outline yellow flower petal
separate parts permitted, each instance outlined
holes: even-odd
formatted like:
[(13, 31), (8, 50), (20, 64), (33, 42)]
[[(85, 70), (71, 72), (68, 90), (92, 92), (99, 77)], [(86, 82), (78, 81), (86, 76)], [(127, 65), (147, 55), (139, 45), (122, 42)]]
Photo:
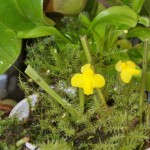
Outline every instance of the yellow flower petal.
[(132, 69), (132, 74), (135, 75), (141, 74), (140, 73), (141, 71), (137, 69)]
[(82, 88), (84, 84), (84, 76), (81, 74), (78, 73), (74, 75), (71, 79), (71, 84), (73, 87), (77, 87)]
[(117, 71), (121, 72), (120, 75), (121, 78), (124, 83), (129, 83), (132, 78), (133, 75), (137, 75), (140, 74), (141, 71), (137, 69), (134, 68), (136, 68), (136, 64), (135, 63), (131, 61), (127, 61), (125, 62), (119, 61), (116, 65), (115, 67)]
[(129, 83), (131, 79), (133, 74), (132, 74), (130, 69), (127, 69), (123, 70), (120, 74), (120, 76), (123, 82), (125, 83)]
[(120, 72), (126, 68), (127, 67), (126, 63), (125, 63), (120, 60), (115, 66), (115, 69), (119, 72)]
[(81, 70), (82, 74), (78, 73), (73, 76), (71, 80), (71, 85), (75, 87), (83, 88), (84, 94), (88, 95), (93, 94), (93, 89), (96, 88), (100, 88), (104, 86), (105, 85), (105, 81), (104, 77), (99, 74), (94, 74), (94, 73), (91, 67), (91, 64), (88, 64), (84, 65), (82, 68), (81, 66)]
[(86, 71), (85, 69), (83, 74), (87, 76), (93, 76), (94, 74), (93, 70), (89, 68), (86, 69)]
[(91, 84), (87, 82), (86, 82), (84, 86), (83, 87), (84, 94), (88, 95), (93, 94), (93, 88)]
[(93, 87), (101, 88), (102, 87), (105, 85), (105, 80), (103, 76), (99, 74), (95, 74), (93, 78), (94, 78), (93, 81)]
[(81, 72), (84, 73), (87, 69), (91, 69), (91, 64), (85, 64), (85, 65), (81, 67)]
[(136, 64), (135, 63), (131, 61), (127, 61), (126, 63), (128, 68), (135, 69), (136, 68)]

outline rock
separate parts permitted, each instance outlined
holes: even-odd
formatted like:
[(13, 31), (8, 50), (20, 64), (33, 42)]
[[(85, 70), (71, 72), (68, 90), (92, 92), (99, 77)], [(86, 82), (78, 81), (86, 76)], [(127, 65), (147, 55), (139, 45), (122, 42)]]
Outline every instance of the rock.
[(30, 110), (33, 110), (35, 106), (35, 105), (38, 101), (38, 94), (34, 94), (30, 96), (29, 97), (24, 99), (17, 104), (12, 110), (9, 115), (9, 117), (14, 117), (21, 121), (25, 121), (27, 120), (29, 116)]

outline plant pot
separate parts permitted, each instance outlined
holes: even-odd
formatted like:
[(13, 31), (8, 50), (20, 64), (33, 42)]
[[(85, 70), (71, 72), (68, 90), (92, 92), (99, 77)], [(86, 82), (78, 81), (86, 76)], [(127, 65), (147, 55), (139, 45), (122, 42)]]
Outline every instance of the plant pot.
[(72, 15), (80, 13), (81, 11), (85, 6), (87, 0), (75, 0), (77, 1), (71, 0), (62, 0), (64, 1), (60, 0), (45, 0), (44, 5), (45, 3), (44, 7), (44, 11), (47, 12), (55, 12), (70, 15), (68, 14)]

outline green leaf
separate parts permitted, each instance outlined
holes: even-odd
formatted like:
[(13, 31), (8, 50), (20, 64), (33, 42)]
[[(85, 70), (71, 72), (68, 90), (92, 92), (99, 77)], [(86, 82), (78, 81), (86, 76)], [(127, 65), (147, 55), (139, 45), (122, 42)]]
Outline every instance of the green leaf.
[(87, 15), (83, 13), (80, 13), (79, 15), (79, 19), (82, 25), (86, 27), (87, 28), (89, 28), (90, 24), (90, 21)]
[(36, 26), (45, 25), (45, 26), (48, 25), (53, 26), (54, 24), (54, 22), (53, 21), (49, 19), (49, 22), (44, 19), (45, 18), (43, 14), (43, 0), (10, 0), (4, 1), (6, 0), (0, 0), (1, 5), (0, 6), (0, 20), (3, 24), (9, 28), (14, 30), (15, 31), (24, 31), (32, 29), (36, 27)]
[[(124, 29), (125, 31), (131, 27), (132, 27), (136, 26), (138, 18), (137, 14), (130, 8), (126, 6), (115, 6), (110, 8), (109, 8), (103, 11), (96, 16), (93, 20), (91, 24), (91, 28), (92, 32), (96, 38), (96, 39), (100, 39), (99, 42), (100, 42), (102, 46), (104, 41), (105, 35), (105, 29), (108, 24), (111, 25), (113, 25), (115, 28), (116, 32), (118, 32), (118, 30), (122, 30), (122, 34)], [(119, 32), (120, 34), (120, 31)]]
[(106, 23), (111, 23), (117, 25), (115, 26), (120, 26), (120, 24), (126, 25), (126, 26), (130, 27), (134, 27), (137, 23), (137, 14), (130, 8), (126, 6), (115, 6), (113, 7), (112, 7), (103, 11), (96, 16), (93, 20), (91, 26), (91, 28), (94, 28), (96, 25)]
[(143, 25), (147, 27), (149, 27), (150, 23), (149, 18), (145, 17), (140, 17), (138, 21), (138, 23)]
[(44, 16), (43, 11), (43, 0), (0, 0), (1, 5), (0, 6), (0, 38), (1, 36), (0, 45), (0, 74), (6, 71), (15, 61), (19, 55), (21, 47), (21, 38), (33, 38), (50, 35), (56, 35), (68, 42), (69, 40), (62, 35), (58, 30), (53, 27), (54, 23), (52, 20)]
[(137, 27), (130, 29), (127, 35), (128, 38), (135, 37), (136, 37), (142, 40), (143, 41), (147, 39), (150, 39), (150, 28), (143, 27), (137, 26)]
[(125, 5), (129, 6), (130, 7), (137, 13), (139, 13), (142, 7), (145, 0), (121, 0), (121, 2)]
[(0, 24), (0, 40), (1, 38), (0, 43), (0, 74), (4, 73), (15, 61), (18, 57), (20, 53), (21, 45), (21, 40), (17, 38), (17, 36), (15, 32), (11, 30), (4, 26), (5, 25)]
[(107, 27), (106, 25), (105, 32), (105, 36), (106, 34), (104, 41), (105, 39), (104, 44), (104, 49), (107, 50), (108, 50), (113, 47), (114, 44), (119, 35), (120, 35), (124, 32), (120, 30), (115, 30), (115, 26), (111, 25), (113, 26), (109, 25)]
[(39, 37), (43, 35), (44, 36), (51, 35), (55, 35), (59, 37), (65, 41), (70, 43), (70, 40), (61, 34), (56, 28), (48, 26), (40, 26), (36, 27), (31, 30), (32, 29), (24, 31), (19, 31), (17, 32), (17, 36), (20, 38), (35, 38)]
[(132, 7), (135, 12), (139, 13), (142, 7), (145, 0), (132, 0)]

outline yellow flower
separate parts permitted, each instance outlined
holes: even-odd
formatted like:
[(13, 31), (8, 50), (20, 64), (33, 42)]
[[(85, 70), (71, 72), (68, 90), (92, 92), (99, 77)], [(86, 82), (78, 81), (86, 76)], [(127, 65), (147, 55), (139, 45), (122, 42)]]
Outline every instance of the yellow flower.
[(122, 62), (122, 60), (121, 60), (116, 64), (115, 68), (119, 73), (120, 71), (120, 76), (123, 82), (125, 83), (129, 83), (132, 78), (133, 75), (139, 75), (140, 74), (140, 70), (136, 69), (136, 64), (134, 62), (130, 61)]
[(83, 88), (84, 94), (88, 95), (93, 94), (93, 88), (100, 88), (104, 86), (105, 84), (105, 80), (103, 76), (99, 74), (94, 74), (92, 67), (91, 69), (91, 64), (87, 64), (83, 66), (82, 65), (81, 70), (82, 74), (80, 73), (75, 74), (72, 78), (71, 81), (71, 85), (74, 87)]

